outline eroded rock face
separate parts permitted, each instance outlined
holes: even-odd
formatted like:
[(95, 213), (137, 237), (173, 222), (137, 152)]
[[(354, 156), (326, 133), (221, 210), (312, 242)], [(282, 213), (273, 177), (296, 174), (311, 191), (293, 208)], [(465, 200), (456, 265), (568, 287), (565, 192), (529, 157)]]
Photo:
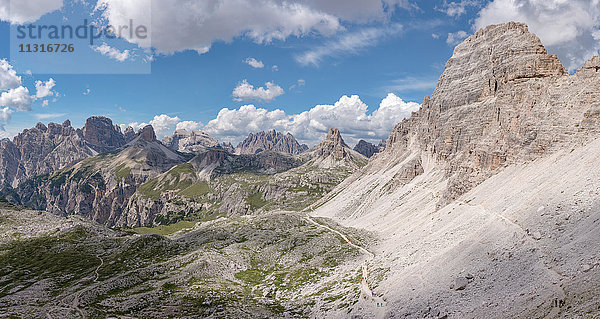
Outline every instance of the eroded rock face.
[(82, 130), (82, 134), (83, 138), (96, 152), (101, 153), (116, 149), (126, 144), (127, 142), (125, 137), (117, 126), (113, 125), (112, 120), (108, 118), (99, 116), (101, 117), (92, 117), (88, 118), (85, 125)]
[(74, 130), (69, 119), (62, 124), (52, 123), (46, 125), (39, 123), (33, 128), (24, 130), (11, 141), (6, 139), (0, 143), (0, 171), (4, 172), (0, 178), (0, 188), (4, 189), (17, 187), (20, 183), (29, 178), (40, 175), (51, 173), (103, 152), (111, 151), (123, 146), (127, 140), (118, 127), (114, 126), (110, 119), (103, 117), (90, 117), (83, 129)]
[(255, 134), (251, 133), (247, 138), (236, 147), (236, 152), (239, 154), (257, 154), (264, 151), (273, 151), (295, 155), (296, 154), (300, 154), (309, 148), (305, 145), (300, 145), (291, 133), (284, 134), (272, 130), (267, 132), (260, 132)]
[(203, 152), (212, 147), (219, 147), (219, 142), (204, 132), (196, 130), (190, 132), (190, 131), (179, 129), (181, 130), (176, 130), (173, 136), (165, 137), (162, 142), (168, 147), (176, 151), (198, 154), (198, 153)]
[(375, 154), (379, 152), (379, 147), (371, 143), (367, 142), (363, 140), (360, 140), (354, 148), (354, 150), (368, 158), (372, 157)]
[(443, 166), (449, 180), (448, 189), (442, 196), (441, 204), (446, 203), (466, 192), (492, 174), (497, 169), (511, 163), (530, 160), (557, 149), (565, 144), (598, 131), (600, 116), (600, 72), (597, 72), (600, 59), (596, 57), (589, 61), (574, 75), (569, 75), (556, 56), (547, 54), (539, 39), (528, 31), (526, 25), (518, 23), (508, 23), (488, 27), (479, 31), (457, 46), (443, 73), (431, 98), (425, 97), (422, 108), (411, 117), (396, 126), (388, 140), (386, 153), (402, 159), (405, 153), (417, 150), (430, 154)]

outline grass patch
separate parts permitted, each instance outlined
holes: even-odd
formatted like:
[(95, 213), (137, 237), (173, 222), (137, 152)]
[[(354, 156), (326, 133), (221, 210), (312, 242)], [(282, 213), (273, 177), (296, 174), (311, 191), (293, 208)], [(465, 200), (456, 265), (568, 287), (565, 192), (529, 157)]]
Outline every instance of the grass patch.
[(252, 207), (250, 208), (257, 209), (261, 208), (267, 204), (268, 202), (266, 201), (262, 198), (263, 196), (262, 192), (258, 192), (249, 196), (246, 200), (246, 203)]
[(192, 198), (202, 196), (207, 194), (210, 192), (210, 188), (208, 184), (206, 182), (202, 181), (195, 184), (181, 191), (179, 194), (189, 198)]
[(176, 232), (186, 228), (191, 228), (198, 222), (192, 221), (187, 221), (183, 220), (173, 224), (167, 225), (162, 225), (154, 227), (141, 227), (133, 228), (133, 231), (139, 234), (149, 234), (164, 235), (168, 235)]
[(115, 169), (115, 177), (117, 181), (117, 182), (121, 182), (122, 180), (127, 178), (131, 173), (131, 169), (130, 167), (126, 167), (126, 164), (124, 163), (120, 165)]

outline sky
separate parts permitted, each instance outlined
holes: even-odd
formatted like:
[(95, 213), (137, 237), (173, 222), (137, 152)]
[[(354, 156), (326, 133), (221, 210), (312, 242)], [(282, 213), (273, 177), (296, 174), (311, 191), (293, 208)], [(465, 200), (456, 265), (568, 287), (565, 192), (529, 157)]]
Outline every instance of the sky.
[[(82, 127), (89, 116), (100, 115), (109, 117), (120, 127), (153, 125), (159, 138), (172, 134), (175, 129), (199, 129), (222, 141), (237, 143), (250, 133), (272, 129), (293, 134), (301, 142), (313, 145), (323, 138), (330, 127), (337, 127), (351, 146), (361, 138), (375, 143), (387, 138), (394, 126), (419, 108), (424, 96), (431, 94), (455, 46), (478, 29), (487, 25), (511, 21), (525, 22), (540, 38), (550, 53), (557, 54), (571, 73), (600, 50), (600, 0), (459, 0), (455, 1), (371, 0), (261, 0), (0, 0), (0, 138), (10, 138), (39, 122), (62, 122), (69, 118), (74, 127)], [(66, 25), (75, 30), (80, 26), (99, 37), (61, 35), (49, 33), (52, 27), (61, 31)], [(59, 52), (39, 52), (43, 43), (59, 44)]]

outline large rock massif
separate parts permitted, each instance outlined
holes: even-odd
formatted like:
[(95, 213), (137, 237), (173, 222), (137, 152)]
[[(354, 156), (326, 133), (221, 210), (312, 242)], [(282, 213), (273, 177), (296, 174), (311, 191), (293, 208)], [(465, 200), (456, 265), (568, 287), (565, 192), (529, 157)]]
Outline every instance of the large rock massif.
[[(413, 318), (432, 317), (480, 318), (533, 317), (582, 317), (598, 313), (600, 276), (600, 255), (595, 247), (600, 246), (600, 213), (600, 182), (594, 177), (600, 174), (598, 139), (600, 126), (600, 58), (595, 57), (574, 74), (569, 75), (556, 56), (548, 54), (537, 37), (529, 32), (525, 24), (508, 23), (488, 27), (478, 31), (456, 47), (431, 97), (426, 97), (420, 110), (396, 126), (388, 140), (386, 150), (373, 158), (368, 165), (342, 183), (327, 197), (314, 206), (319, 208), (312, 214), (331, 217), (344, 224), (378, 232), (382, 239), (370, 267), (384, 267), (390, 271), (374, 292), (386, 298), (388, 304), (372, 311), (384, 311), (388, 316)], [(367, 315), (369, 310), (355, 308), (355, 313)]]
[(12, 140), (4, 140), (0, 142), (0, 171), (4, 173), (0, 177), (0, 184), (3, 189), (17, 186), (26, 179), (36, 176), (53, 172), (78, 162), (86, 158), (105, 152), (114, 150), (124, 145), (131, 139), (131, 135), (121, 133), (120, 127), (114, 125), (110, 119), (103, 117), (92, 117), (87, 120), (83, 129), (74, 129), (68, 120), (61, 124), (51, 123), (47, 126), (39, 122), (34, 128), (24, 131)]
[(300, 145), (291, 133), (284, 134), (272, 130), (267, 132), (260, 132), (255, 134), (251, 133), (245, 140), (238, 144), (236, 151), (237, 154), (257, 154), (264, 151), (274, 151), (288, 154), (297, 155), (309, 149), (305, 144)]
[(175, 131), (173, 135), (165, 137), (162, 141), (162, 143), (173, 150), (181, 152), (193, 153), (197, 154), (207, 150), (209, 148), (220, 147), (219, 142), (204, 132), (196, 130), (189, 132), (191, 131), (180, 129)]

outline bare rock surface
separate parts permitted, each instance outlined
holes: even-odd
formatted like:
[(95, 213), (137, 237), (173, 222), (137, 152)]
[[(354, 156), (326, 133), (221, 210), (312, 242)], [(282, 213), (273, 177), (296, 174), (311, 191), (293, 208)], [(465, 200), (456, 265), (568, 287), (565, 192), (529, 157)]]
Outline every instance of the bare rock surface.
[(302, 153), (309, 148), (305, 145), (300, 145), (291, 133), (284, 134), (273, 130), (271, 130), (267, 132), (263, 131), (255, 134), (252, 133), (235, 148), (237, 154), (257, 154), (264, 151), (274, 151), (294, 155)]
[[(385, 316), (408, 318), (438, 317), (459, 318), (525, 318), (538, 317), (583, 318), (598, 312), (600, 277), (596, 265), (600, 257), (596, 248), (600, 243), (599, 205), (600, 147), (600, 75), (597, 56), (572, 75), (568, 74), (555, 56), (547, 53), (536, 36), (528, 32), (525, 24), (509, 23), (483, 28), (457, 46), (431, 98), (426, 97), (420, 110), (395, 127), (387, 142), (386, 150), (372, 158), (367, 166), (355, 173), (314, 206), (313, 215), (330, 217), (345, 225), (375, 231), (384, 239), (376, 249), (374, 264), (388, 267), (389, 271), (374, 293), (386, 297)], [(367, 317), (382, 312), (380, 308), (356, 307), (350, 314)], [(449, 286), (465, 288), (459, 291)]]
[(204, 132), (197, 130), (190, 131), (179, 129), (171, 136), (165, 137), (162, 142), (168, 147), (176, 151), (191, 153), (196, 154), (202, 152), (211, 147), (219, 147), (219, 142)]

